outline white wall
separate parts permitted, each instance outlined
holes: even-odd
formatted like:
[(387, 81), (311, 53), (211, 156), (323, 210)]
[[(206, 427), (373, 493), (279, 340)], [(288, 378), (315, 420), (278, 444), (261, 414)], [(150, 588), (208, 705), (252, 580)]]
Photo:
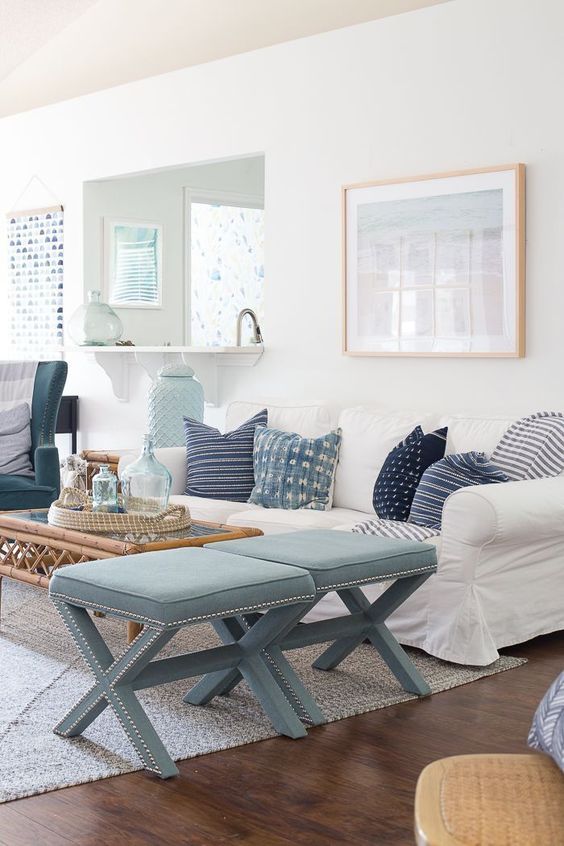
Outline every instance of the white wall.
[[(375, 403), (408, 407), (510, 411), (563, 407), (564, 297), (562, 254), (564, 219), (564, 118), (558, 96), (564, 75), (564, 4), (557, 0), (457, 0), (431, 8), (278, 46), (158, 77), (2, 121), (0, 125), (0, 207), (15, 197), (31, 173), (38, 172), (66, 204), (68, 315), (82, 289), (82, 181), (118, 173), (260, 152), (266, 152), (266, 316), (263, 326), (267, 351), (256, 369), (225, 369), (223, 384), (225, 399), (262, 394), (327, 399), (334, 404)], [(350, 358), (341, 355), (341, 227), (340, 188), (343, 183), (520, 161), (527, 163), (527, 357), (522, 360)], [(134, 381), (131, 402), (122, 406), (113, 400), (106, 377), (90, 362), (79, 366), (73, 359), (69, 387), (83, 396), (82, 425), (89, 430), (83, 441), (90, 446), (117, 447), (137, 440), (143, 428), (147, 380), (139, 374)]]
[(108, 292), (104, 290), (103, 243), (104, 218), (142, 220), (161, 224), (163, 228), (163, 252), (162, 275), (163, 281), (162, 308), (156, 309), (115, 308), (124, 326), (124, 338), (131, 339), (138, 345), (188, 344), (185, 327), (189, 318), (185, 313), (185, 262), (184, 189), (189, 188), (252, 195), (264, 197), (264, 157), (252, 157), (203, 165), (168, 169), (129, 177), (89, 182), (84, 184), (84, 295), (91, 288), (103, 290), (102, 298), (107, 302)]

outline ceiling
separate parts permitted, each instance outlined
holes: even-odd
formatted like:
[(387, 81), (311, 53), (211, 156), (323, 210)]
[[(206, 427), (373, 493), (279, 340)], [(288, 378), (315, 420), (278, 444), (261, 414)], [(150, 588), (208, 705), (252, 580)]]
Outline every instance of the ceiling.
[(95, 0), (45, 0), (0, 0), (0, 80), (4, 79), (13, 69), (24, 61), (75, 19), (96, 2)]
[(448, 1), (444, 0), (0, 0), (0, 117), (143, 78), (319, 33)]

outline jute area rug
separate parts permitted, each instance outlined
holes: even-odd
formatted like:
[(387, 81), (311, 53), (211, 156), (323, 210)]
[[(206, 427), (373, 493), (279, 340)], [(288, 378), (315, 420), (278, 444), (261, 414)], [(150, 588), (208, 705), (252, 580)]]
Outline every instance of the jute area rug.
[[(54, 735), (51, 728), (92, 684), (91, 674), (83, 664), (69, 636), (44, 591), (5, 579), (3, 583), (2, 618), (0, 625), (0, 802), (142, 769), (112, 711), (108, 708), (80, 738), (64, 739)], [(182, 697), (191, 681), (161, 686), (138, 694), (159, 735), (176, 761), (274, 737), (276, 733), (246, 686), (242, 684), (228, 697), (219, 697), (205, 708), (183, 704)], [(370, 646), (361, 646), (340, 668), (329, 673), (312, 669), (310, 664), (323, 647), (298, 649), (289, 654), (296, 669), (331, 722), (417, 698), (404, 692)], [(414, 650), (415, 662), (435, 693), (520, 666), (525, 661), (505, 656), (485, 669), (452, 665)], [(212, 646), (218, 641), (210, 626), (196, 626), (182, 631), (168, 646), (163, 655)], [(106, 618), (97, 621), (116, 655), (125, 645), (125, 624)]]

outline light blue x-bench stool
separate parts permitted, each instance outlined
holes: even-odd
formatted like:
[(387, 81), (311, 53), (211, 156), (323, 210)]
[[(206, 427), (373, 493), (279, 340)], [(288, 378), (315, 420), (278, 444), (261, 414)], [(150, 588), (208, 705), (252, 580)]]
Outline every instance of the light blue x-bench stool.
[[(58, 569), (51, 580), (49, 591), (54, 603), (96, 680), (91, 688), (53, 729), (64, 738), (79, 735), (110, 704), (146, 769), (164, 778), (177, 774), (176, 767), (134, 693), (139, 689), (216, 671), (236, 671), (246, 680), (278, 732), (297, 738), (307, 733), (295, 710), (273, 678), (274, 668), (268, 649), (281, 633), (289, 631), (315, 600), (315, 585), (309, 573), (297, 567), (211, 550), (185, 548), (88, 562)], [(163, 647), (185, 626), (262, 611), (259, 621), (234, 642), (206, 650), (154, 660)], [(144, 629), (116, 660), (87, 611), (98, 611), (143, 624)], [(315, 712), (315, 706), (285, 660), (280, 663), (287, 679)]]
[[(328, 670), (335, 668), (366, 639), (373, 645), (406, 691), (422, 696), (430, 694), (430, 688), (385, 623), (386, 619), (437, 570), (436, 553), (433, 545), (333, 530), (309, 530), (205, 545), (210, 552), (221, 546), (222, 553), (251, 557), (298, 567), (309, 572), (315, 584), (316, 599), (304, 615), (327, 593), (335, 590), (350, 613), (343, 616), (299, 625), (294, 620), (269, 648), (270, 668), (276, 662), (274, 677), (288, 697), (301, 719), (314, 725), (325, 721), (318, 707), (311, 709), (311, 699), (286, 671), (289, 666), (282, 651), (320, 643), (333, 642), (312, 665), (317, 669)], [(185, 701), (199, 705), (207, 704), (214, 696), (228, 694), (242, 679), (237, 667), (208, 674), (186, 694)], [(226, 644), (245, 636), (261, 620), (257, 614), (241, 614), (230, 620), (224, 620), (216, 629)], [(362, 586), (387, 581), (393, 583), (371, 604), (362, 591)]]

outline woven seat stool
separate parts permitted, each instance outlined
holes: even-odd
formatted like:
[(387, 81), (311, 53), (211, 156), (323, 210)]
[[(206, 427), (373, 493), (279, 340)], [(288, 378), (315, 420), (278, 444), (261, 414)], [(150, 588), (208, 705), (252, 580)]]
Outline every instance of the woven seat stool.
[[(278, 732), (296, 738), (306, 735), (303, 724), (273, 678), (268, 659), (268, 647), (299, 618), (315, 599), (315, 586), (308, 572), (295, 567), (227, 554), (214, 550), (183, 548), (78, 564), (57, 570), (50, 582), (50, 596), (95, 678), (93, 686), (59, 722), (53, 731), (64, 737), (78, 736), (110, 704), (146, 770), (165, 778), (177, 774), (178, 770), (134, 693), (138, 690), (214, 671), (236, 669), (244, 677)], [(259, 622), (234, 643), (195, 652), (154, 660), (163, 647), (185, 626), (258, 611), (263, 612)], [(88, 612), (96, 611), (143, 624), (143, 630), (118, 658), (114, 657)]]
[[(283, 651), (319, 643), (333, 642), (313, 664), (316, 669), (329, 670), (335, 668), (366, 639), (374, 646), (405, 690), (424, 697), (432, 691), (385, 623), (390, 614), (397, 608), (436, 571), (436, 552), (433, 546), (413, 541), (392, 540), (373, 536), (330, 530), (310, 530), (223, 542), (220, 549), (225, 553), (292, 565), (309, 572), (315, 584), (315, 603), (331, 591), (337, 591), (349, 613), (340, 617), (298, 625), (295, 620), (269, 649), (270, 660), (277, 663), (276, 678), (304, 721), (316, 724), (325, 721), (321, 712), (309, 713), (297, 689), (295, 678), (286, 677)], [(241, 675), (235, 667), (228, 671), (219, 671), (203, 678), (186, 694), (185, 701), (202, 705), (218, 694), (225, 695), (239, 683)], [(238, 641), (259, 619), (259, 615), (244, 614), (222, 622), (216, 629), (225, 643)], [(360, 589), (363, 585), (389, 581), (393, 583), (371, 604)], [(211, 551), (220, 546), (212, 543), (204, 548)]]
[(535, 753), (523, 755), (496, 754), (466, 755), (442, 759), (432, 763), (423, 770), (417, 784), (415, 804), (415, 829), (417, 846), (562, 846), (564, 842), (564, 775), (550, 758)]

